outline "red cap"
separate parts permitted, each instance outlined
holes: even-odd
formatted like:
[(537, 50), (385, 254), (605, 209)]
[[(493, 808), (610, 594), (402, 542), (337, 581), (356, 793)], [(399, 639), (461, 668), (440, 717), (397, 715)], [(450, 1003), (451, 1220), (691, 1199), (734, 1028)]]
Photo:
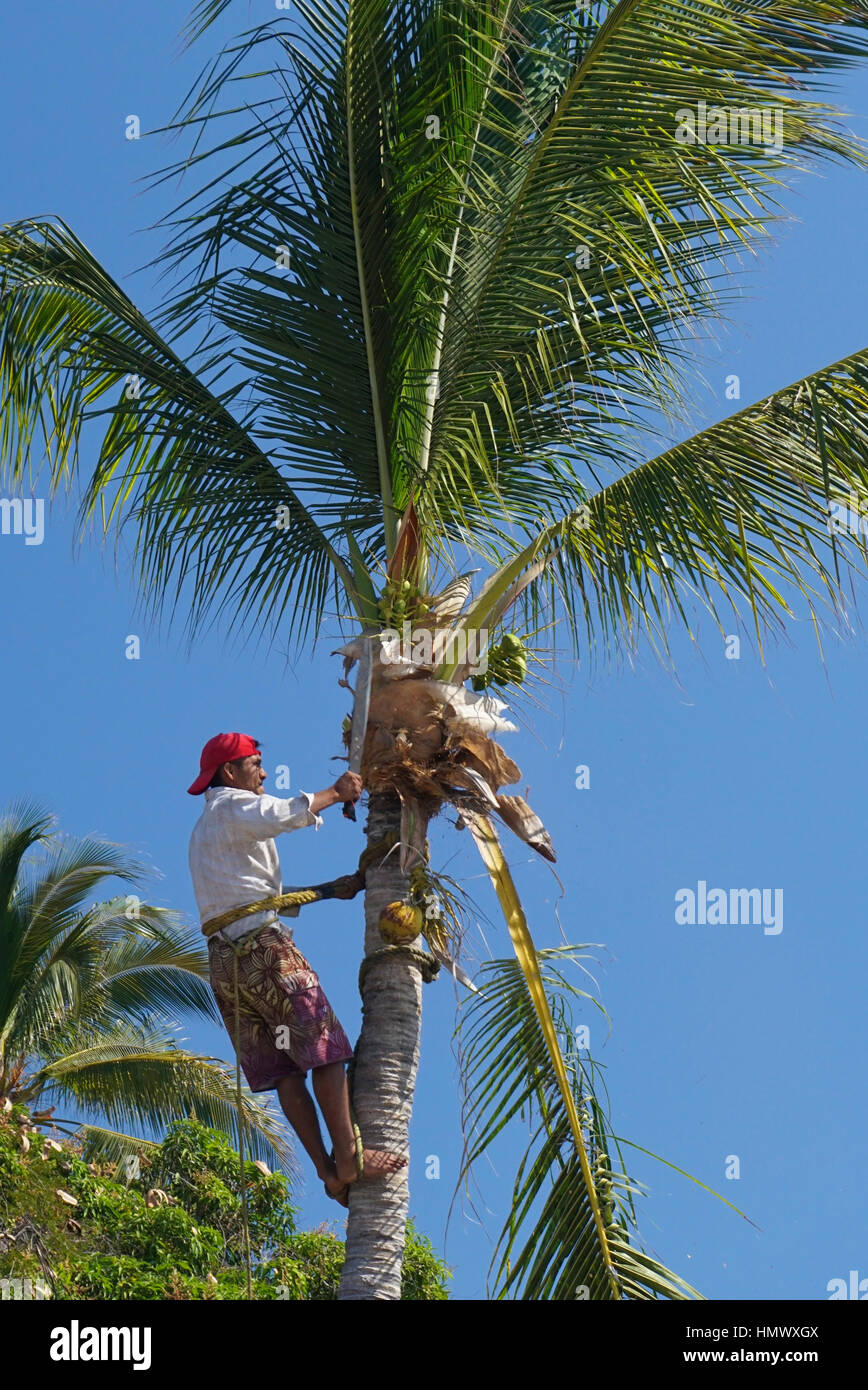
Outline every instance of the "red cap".
[(208, 741), (203, 748), (200, 759), (200, 774), (188, 789), (188, 794), (195, 795), (203, 793), (209, 785), (216, 771), (223, 763), (260, 753), (255, 741), (247, 735), (236, 732), (219, 734)]

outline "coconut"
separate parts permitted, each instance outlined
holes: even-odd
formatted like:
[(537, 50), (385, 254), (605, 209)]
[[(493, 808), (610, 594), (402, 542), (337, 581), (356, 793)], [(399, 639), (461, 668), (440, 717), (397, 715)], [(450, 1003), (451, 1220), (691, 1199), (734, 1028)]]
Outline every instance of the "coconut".
[(424, 922), (423, 913), (418, 906), (400, 902), (391, 902), (383, 909), (378, 920), (378, 926), (381, 936), (390, 944), (401, 944), (413, 940), (421, 933)]

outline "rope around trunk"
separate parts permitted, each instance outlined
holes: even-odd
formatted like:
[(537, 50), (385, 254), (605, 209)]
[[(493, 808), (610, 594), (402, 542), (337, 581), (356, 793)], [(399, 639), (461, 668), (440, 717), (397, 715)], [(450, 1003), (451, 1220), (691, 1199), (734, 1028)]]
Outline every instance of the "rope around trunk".
[(411, 945), (395, 944), (381, 947), (365, 956), (359, 970), (359, 987), (360, 993), (370, 967), (380, 959), (390, 956), (406, 956), (419, 966), (424, 983), (429, 983), (437, 977), (440, 969), (440, 962), (430, 953)]

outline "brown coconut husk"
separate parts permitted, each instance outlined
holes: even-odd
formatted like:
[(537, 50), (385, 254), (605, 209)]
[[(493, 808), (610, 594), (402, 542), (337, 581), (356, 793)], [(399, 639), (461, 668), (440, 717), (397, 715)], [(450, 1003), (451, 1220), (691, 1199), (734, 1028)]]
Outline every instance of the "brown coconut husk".
[(442, 786), (434, 771), (446, 742), (447, 731), (436, 698), (425, 686), (423, 679), (413, 676), (398, 681), (385, 679), (378, 670), (374, 676), (362, 764), (362, 778), (368, 791), (392, 791), (420, 801), (420, 811), (434, 814), (443, 798)]
[(455, 760), (474, 770), (483, 776), (495, 793), (502, 786), (515, 784), (521, 780), (521, 770), (496, 742), (487, 735), (467, 733), (462, 733), (459, 737), (460, 741), (455, 751)]
[(500, 788), (520, 782), (521, 769), (489, 735), (467, 727), (443, 700), (442, 686), (438, 689), (429, 671), (416, 669), (396, 679), (396, 668), (375, 662), (361, 772), (367, 791), (398, 793), (402, 802), (401, 864), (405, 872), (424, 855), (423, 828), (447, 800), (460, 809), (487, 815), (496, 806), (505, 824), (546, 859), (556, 862), (551, 839), (537, 816), (523, 798), (499, 795)]
[(395, 681), (378, 670), (374, 674), (362, 768), (363, 783), (371, 791), (392, 790), (407, 798), (419, 798), (423, 809), (432, 813), (432, 803), (440, 804), (457, 786), (479, 798), (479, 791), (464, 770), (469, 769), (482, 777), (493, 792), (520, 779), (520, 769), (489, 736), (463, 729), (458, 733), (450, 731), (441, 698), (429, 687), (427, 675), (420, 672)]

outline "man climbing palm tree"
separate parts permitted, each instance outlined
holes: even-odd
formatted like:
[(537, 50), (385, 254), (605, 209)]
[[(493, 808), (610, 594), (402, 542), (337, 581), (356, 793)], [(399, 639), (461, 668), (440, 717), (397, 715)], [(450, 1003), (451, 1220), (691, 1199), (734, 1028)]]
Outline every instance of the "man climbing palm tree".
[[(348, 1185), (360, 1178), (379, 1178), (406, 1165), (406, 1159), (381, 1150), (361, 1149), (351, 1117), (345, 1064), (354, 1052), (308, 961), (294, 944), (291, 932), (280, 925), (273, 908), (242, 916), (208, 934), (211, 985), (251, 1091), (276, 1090), (284, 1112), (312, 1161), (328, 1195), (348, 1206)], [(203, 929), (244, 906), (282, 894), (280, 864), (274, 841), (276, 835), (323, 822), (317, 812), (338, 803), (358, 800), (363, 787), (359, 775), (346, 771), (331, 787), (286, 800), (266, 795), (258, 741), (237, 732), (212, 737), (202, 750), (199, 776), (187, 790), (194, 795), (205, 794), (205, 808), (191, 835), (189, 862)], [(350, 899), (365, 885), (362, 875), (353, 873), (330, 884), (331, 896)], [(332, 1157), (326, 1154), (315, 1105), (304, 1080), (309, 1069), (313, 1072), (313, 1089), (334, 1146)], [(281, 910), (297, 916), (298, 907)]]

